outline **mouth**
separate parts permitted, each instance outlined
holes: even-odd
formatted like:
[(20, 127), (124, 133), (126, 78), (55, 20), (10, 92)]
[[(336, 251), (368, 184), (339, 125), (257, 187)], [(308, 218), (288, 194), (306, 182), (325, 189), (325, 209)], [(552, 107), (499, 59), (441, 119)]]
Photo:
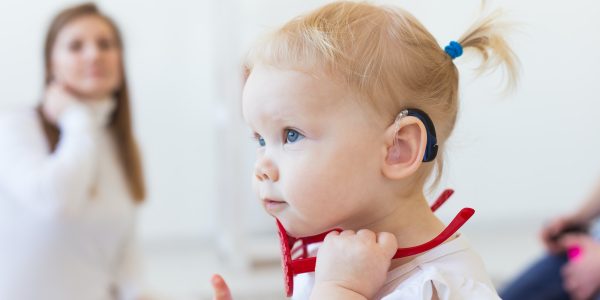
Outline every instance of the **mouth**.
[(283, 209), (287, 204), (287, 202), (279, 200), (275, 200), (266, 198), (262, 200), (262, 202), (263, 206), (266, 211), (270, 213), (274, 213), (279, 211)]
[(105, 77), (107, 73), (105, 70), (99, 69), (92, 69), (86, 71), (85, 74), (90, 77)]

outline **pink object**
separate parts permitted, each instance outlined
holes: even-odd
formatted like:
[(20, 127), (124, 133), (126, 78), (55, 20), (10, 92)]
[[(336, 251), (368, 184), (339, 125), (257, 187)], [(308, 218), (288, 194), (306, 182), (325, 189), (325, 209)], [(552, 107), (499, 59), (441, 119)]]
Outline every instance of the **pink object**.
[(570, 261), (573, 261), (578, 259), (581, 257), (582, 251), (580, 246), (572, 246), (574, 247), (570, 247), (567, 251), (567, 256)]

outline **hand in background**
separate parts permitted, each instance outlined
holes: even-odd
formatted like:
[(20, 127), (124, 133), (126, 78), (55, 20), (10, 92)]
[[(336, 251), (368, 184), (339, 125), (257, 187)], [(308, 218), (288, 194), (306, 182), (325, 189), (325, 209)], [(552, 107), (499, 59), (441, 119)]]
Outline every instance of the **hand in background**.
[(213, 287), (214, 292), (214, 296), (213, 300), (232, 300), (233, 298), (232, 299), (231, 293), (228, 286), (225, 281), (220, 275), (216, 274), (211, 278), (211, 283)]
[(596, 295), (600, 290), (600, 242), (593, 240), (589, 235), (575, 234), (569, 234), (560, 240), (561, 247), (567, 249), (579, 246), (580, 252), (576, 257), (571, 258), (567, 264), (562, 268), (562, 274), (564, 281), (564, 287), (574, 299), (578, 300), (589, 299)]
[(79, 101), (65, 86), (59, 83), (51, 83), (46, 89), (42, 105), (42, 109), (44, 114), (49, 121), (57, 125), (57, 123), (64, 111), (66, 111), (69, 106), (74, 105)]
[(581, 221), (574, 215), (564, 215), (556, 218), (544, 226), (545, 227), (541, 230), (540, 237), (545, 246), (551, 253), (558, 254), (563, 252), (567, 250), (560, 242), (560, 235), (567, 230), (575, 228), (581, 228), (585, 227), (585, 222)]

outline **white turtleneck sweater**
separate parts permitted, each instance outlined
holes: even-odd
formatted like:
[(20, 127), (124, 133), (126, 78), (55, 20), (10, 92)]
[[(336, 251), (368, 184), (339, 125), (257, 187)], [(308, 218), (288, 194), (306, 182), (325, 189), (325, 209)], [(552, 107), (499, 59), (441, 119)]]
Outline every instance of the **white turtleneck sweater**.
[(77, 103), (68, 107), (58, 121), (61, 132), (60, 140), (55, 151), (51, 153), (37, 113), (33, 110), (0, 114), (0, 300), (85, 300), (136, 299), (139, 289), (138, 273), (139, 266), (134, 234), (136, 207), (129, 192), (114, 140), (107, 127), (108, 116), (114, 109), (114, 101), (108, 100), (89, 104)]

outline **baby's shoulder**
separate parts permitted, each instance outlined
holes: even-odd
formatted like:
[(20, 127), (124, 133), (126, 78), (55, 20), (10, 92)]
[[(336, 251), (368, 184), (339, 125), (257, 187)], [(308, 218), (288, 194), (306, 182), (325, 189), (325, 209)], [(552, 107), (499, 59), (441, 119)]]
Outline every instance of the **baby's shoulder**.
[(383, 300), (402, 300), (407, 299), (429, 300), (433, 299), (434, 292), (438, 297), (438, 299), (443, 300), (462, 299), (460, 300), (478, 299), (476, 300), (500, 299), (497, 293), (489, 281), (485, 279), (482, 280), (476, 276), (469, 276), (469, 274), (462, 274), (455, 272), (451, 272), (433, 267), (424, 267), (413, 273), (402, 281), (396, 286), (388, 290), (381, 298)]
[(435, 292), (440, 300), (463, 299), (500, 299), (486, 272), (482, 261), (478, 254), (471, 249), (467, 242), (460, 238), (418, 257), (414, 261), (389, 272), (387, 281), (378, 298), (386, 300), (416, 299), (431, 300)]

